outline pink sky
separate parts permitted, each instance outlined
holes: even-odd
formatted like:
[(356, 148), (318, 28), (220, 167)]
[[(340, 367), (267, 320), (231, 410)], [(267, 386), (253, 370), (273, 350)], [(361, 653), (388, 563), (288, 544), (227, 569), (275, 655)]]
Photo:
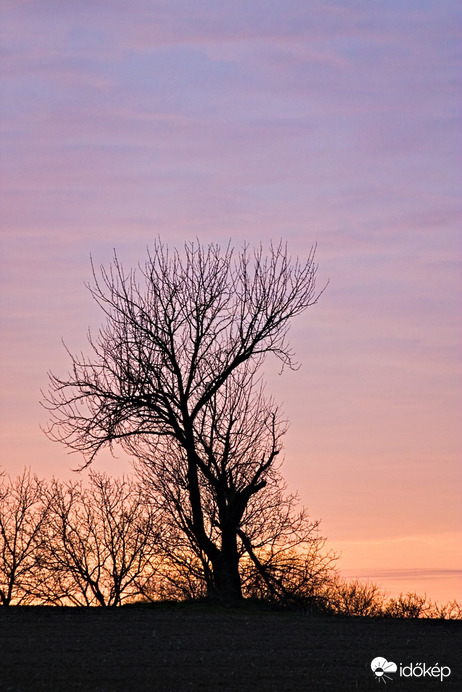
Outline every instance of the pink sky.
[[(146, 247), (157, 234), (173, 245), (198, 237), (204, 242), (287, 240), (292, 253), (303, 255), (317, 241), (320, 283), (331, 282), (319, 303), (293, 324), (292, 338), (302, 369), (279, 377), (270, 370), (268, 389), (282, 403), (291, 425), (286, 441), (285, 477), (323, 528), (331, 546), (343, 553), (339, 566), (349, 575), (377, 580), (390, 591), (417, 590), (439, 599), (462, 598), (461, 525), (462, 378), (461, 373), (461, 234), (460, 33), (462, 12), (458, 0), (389, 2), (274, 0), (261, 2), (172, 1), (4, 2), (0, 11), (2, 70), (0, 85), (1, 155), (1, 429), (1, 465), (13, 476), (29, 464), (39, 475), (68, 477), (78, 460), (47, 440), (39, 428), (47, 419), (38, 402), (50, 369), (62, 373), (68, 364), (60, 337), (75, 351), (85, 347), (87, 325), (97, 327), (100, 319), (83, 284), (90, 278), (89, 256), (107, 264), (114, 246), (127, 266), (143, 259)], [(128, 462), (104, 459), (97, 464), (115, 474), (128, 469)]]

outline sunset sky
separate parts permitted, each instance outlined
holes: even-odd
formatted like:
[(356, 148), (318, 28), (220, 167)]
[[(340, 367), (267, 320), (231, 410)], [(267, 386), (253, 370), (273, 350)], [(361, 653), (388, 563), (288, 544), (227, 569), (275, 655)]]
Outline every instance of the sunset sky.
[[(339, 564), (346, 575), (374, 579), (392, 593), (414, 590), (440, 600), (462, 599), (462, 488), (461, 154), (461, 50), (462, 7), (459, 0), (254, 0), (141, 0), (3, 1), (0, 12), (1, 50), (0, 112), (1, 332), (1, 466), (13, 476), (29, 464), (40, 476), (68, 478), (80, 460), (46, 438), (40, 428), (48, 419), (39, 402), (50, 369), (62, 375), (69, 364), (61, 339), (74, 351), (85, 350), (87, 326), (98, 327), (99, 314), (84, 284), (90, 279), (90, 253), (97, 264), (109, 262), (114, 247), (127, 268), (144, 259), (146, 248), (157, 235), (173, 246), (198, 238), (205, 243), (287, 241), (291, 254), (303, 256), (317, 242), (318, 285), (330, 284), (319, 302), (294, 322), (291, 336), (302, 369), (279, 376), (270, 367), (268, 387), (291, 423), (285, 446), (285, 478), (321, 525), (329, 545), (343, 554)], [(104, 457), (95, 465), (116, 475), (129, 469), (128, 460)]]

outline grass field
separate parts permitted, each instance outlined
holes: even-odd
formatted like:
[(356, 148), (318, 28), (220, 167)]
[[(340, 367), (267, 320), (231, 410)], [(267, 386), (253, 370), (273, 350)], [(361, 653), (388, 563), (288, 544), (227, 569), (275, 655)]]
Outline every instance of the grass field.
[[(226, 610), (198, 605), (168, 605), (159, 607), (87, 608), (20, 607), (0, 608), (0, 691), (63, 690), (185, 692), (189, 690), (235, 690), (267, 692), (341, 690), (462, 690), (462, 622), (427, 620), (388, 620), (307, 615), (301, 613)], [(443, 680), (438, 677), (401, 677), (398, 671), (387, 681), (374, 675), (369, 665), (377, 655), (403, 665), (448, 666), (452, 672)]]

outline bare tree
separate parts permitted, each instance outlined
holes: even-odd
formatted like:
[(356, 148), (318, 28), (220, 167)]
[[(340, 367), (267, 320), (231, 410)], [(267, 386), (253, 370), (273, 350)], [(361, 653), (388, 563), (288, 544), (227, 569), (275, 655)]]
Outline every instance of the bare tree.
[(383, 614), (388, 617), (413, 619), (422, 617), (431, 616), (431, 604), (427, 599), (426, 594), (420, 595), (413, 592), (409, 592), (405, 594), (401, 593), (397, 598), (390, 598), (383, 609)]
[(32, 601), (31, 590), (39, 577), (36, 572), (35, 555), (43, 540), (42, 529), (47, 516), (48, 507), (45, 499), (44, 482), (31, 474), (30, 468), (26, 468), (15, 480), (3, 472), (0, 476), (0, 602), (4, 605), (28, 603)]
[(430, 604), (428, 611), (426, 611), (426, 616), (432, 618), (458, 620), (462, 620), (462, 604), (454, 600), (442, 604), (435, 602)]
[(325, 593), (326, 602), (330, 611), (338, 615), (359, 616), (374, 617), (383, 615), (383, 611), (385, 602), (385, 594), (379, 586), (373, 582), (362, 582), (356, 579), (349, 581), (339, 577), (330, 584), (328, 584)]
[(144, 584), (155, 570), (156, 521), (139, 484), (126, 478), (111, 478), (104, 474), (90, 474), (90, 486), (85, 488), (81, 481), (65, 483), (53, 480), (48, 489), (50, 509), (46, 525), (46, 538), (37, 554), (37, 567), (44, 576), (34, 594), (43, 602), (57, 604), (115, 606), (142, 593)]
[(159, 240), (142, 268), (126, 273), (115, 254), (111, 267), (94, 273), (91, 293), (106, 315), (106, 322), (95, 339), (90, 335), (91, 357), (71, 355), (72, 369), (65, 378), (50, 374), (50, 389), (45, 401), (54, 416), (46, 434), (83, 454), (88, 465), (102, 447), (119, 444), (143, 465), (157, 495), (169, 508), (177, 530), (184, 534), (201, 564), (209, 593), (231, 603), (242, 597), (239, 563), (243, 544), (248, 553), (249, 542), (243, 541), (239, 527), (252, 498), (265, 489), (279, 451), (285, 428), (276, 405), (265, 397), (258, 373), (268, 353), (276, 354), (283, 366), (295, 367), (294, 356), (286, 338), (291, 320), (317, 301), (315, 286), (316, 268), (313, 249), (304, 263), (290, 259), (284, 246), (271, 247), (266, 257), (261, 248), (250, 254), (247, 246), (237, 253), (230, 246), (222, 253), (217, 245), (186, 244), (183, 254), (171, 252)]

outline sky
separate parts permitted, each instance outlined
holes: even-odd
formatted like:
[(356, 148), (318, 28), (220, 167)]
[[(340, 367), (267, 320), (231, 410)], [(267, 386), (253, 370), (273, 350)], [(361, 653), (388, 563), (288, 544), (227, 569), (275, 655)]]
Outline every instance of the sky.
[[(63, 375), (69, 364), (61, 339), (74, 351), (85, 350), (88, 326), (96, 329), (102, 320), (84, 284), (91, 279), (90, 254), (96, 263), (108, 265), (114, 248), (127, 268), (144, 260), (147, 246), (158, 236), (173, 247), (198, 238), (202, 243), (265, 244), (283, 238), (293, 256), (305, 257), (316, 242), (319, 288), (330, 282), (320, 300), (293, 323), (291, 337), (301, 368), (281, 375), (269, 365), (267, 389), (282, 406), (290, 425), (285, 444), (284, 475), (340, 557), (339, 566), (346, 576), (375, 580), (392, 594), (412, 590), (442, 601), (462, 597), (462, 514), (461, 229), (462, 155), (460, 118), (462, 9), (458, 0), (264, 0), (165, 0), (101, 1), (4, 0), (0, 10), (0, 178), (0, 329), (0, 465), (13, 477), (28, 465), (40, 476), (69, 478), (80, 461), (42, 433), (48, 415), (39, 404), (49, 370)], [(95, 467), (117, 475), (130, 468), (123, 455), (117, 461), (103, 455)]]

